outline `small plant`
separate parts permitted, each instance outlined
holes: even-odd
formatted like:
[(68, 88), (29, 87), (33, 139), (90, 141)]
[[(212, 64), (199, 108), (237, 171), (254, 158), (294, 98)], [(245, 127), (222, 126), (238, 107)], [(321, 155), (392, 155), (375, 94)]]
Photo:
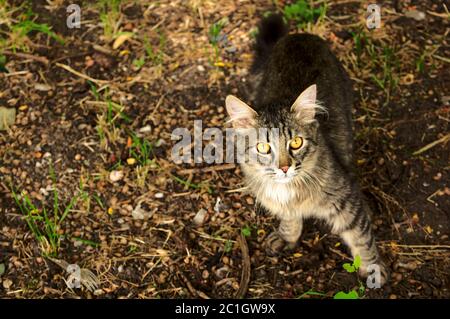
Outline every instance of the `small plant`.
[[(0, 22), (4, 27), (0, 32), (0, 51), (6, 49), (12, 49), (14, 53), (17, 50), (29, 51), (29, 46), (31, 42), (27, 35), (34, 32), (38, 33), (42, 33), (62, 44), (64, 44), (64, 40), (51, 30), (51, 27), (46, 24), (36, 22), (37, 15), (28, 7), (28, 3), (24, 2), (18, 7), (13, 9), (8, 5), (7, 1), (0, 1)], [(15, 18), (12, 17), (14, 12), (22, 12)], [(6, 34), (6, 38), (2, 36)]]
[[(343, 291), (339, 291), (334, 295), (333, 299), (359, 299), (364, 297), (365, 288), (362, 282), (358, 280), (359, 284), (359, 288), (356, 290), (354, 289), (347, 293)], [(352, 273), (357, 272), (361, 264), (361, 259), (359, 255), (357, 255), (354, 260), (352, 264), (348, 263), (344, 263), (343, 267), (347, 272)], [(320, 292), (314, 291), (311, 287), (311, 289), (304, 293), (297, 298), (301, 299), (308, 295), (326, 297), (330, 295)]]
[(139, 137), (130, 130), (128, 139), (127, 144), (128, 153), (127, 164), (131, 166), (135, 166), (136, 180), (137, 187), (144, 188), (148, 174), (151, 170), (159, 168), (158, 167), (155, 156), (154, 157), (153, 150), (154, 144), (148, 140), (144, 138)]
[(218, 67), (226, 65), (221, 61), (221, 49), (227, 42), (227, 36), (223, 34), (222, 30), (227, 23), (227, 19), (222, 19), (217, 22), (211, 25), (208, 32), (208, 38), (211, 45), (213, 49), (213, 55), (212, 60), (210, 57), (210, 64)]
[(425, 63), (426, 53), (423, 53), (417, 58), (415, 62), (416, 68), (416, 72), (421, 73), (423, 73), (425, 68)]
[(100, 19), (102, 23), (104, 32), (104, 37), (106, 42), (110, 42), (118, 35), (120, 20), (120, 8), (121, 0), (101, 0), (97, 3), (101, 9), (100, 15)]
[[(439, 45), (435, 45), (431, 46), (426, 45), (425, 48), (422, 53), (415, 61), (416, 71), (422, 74), (425, 70), (425, 64), (428, 60), (429, 62), (433, 56), (439, 48)], [(434, 63), (430, 66), (434, 67)]]
[(388, 99), (393, 90), (397, 87), (399, 79), (395, 73), (395, 68), (396, 70), (399, 64), (394, 52), (394, 48), (384, 46), (381, 53), (378, 64), (382, 71), (381, 76), (377, 77), (376, 75), (372, 75), (372, 78), (376, 84), (388, 94)]
[(146, 36), (144, 40), (144, 45), (147, 57), (148, 57), (153, 64), (158, 65), (163, 63), (164, 55), (164, 51), (166, 44), (166, 38), (164, 34), (160, 33), (159, 34), (159, 40), (157, 48), (153, 47)]
[(102, 113), (97, 115), (97, 124), (96, 128), (102, 147), (106, 149), (108, 147), (108, 143), (115, 143), (120, 137), (121, 132), (118, 126), (119, 119), (123, 120), (126, 123), (130, 123), (131, 119), (123, 112), (125, 107), (112, 101), (108, 88), (106, 88), (102, 98), (100, 94), (98, 89), (92, 82), (88, 81), (90, 86), (92, 95), (95, 97), (96, 101), (95, 105), (99, 105), (102, 109)]
[(191, 188), (197, 190), (205, 190), (210, 194), (212, 194), (213, 190), (211, 188), (207, 183), (203, 183), (203, 182), (197, 184), (192, 182), (188, 180), (186, 181), (181, 178), (171, 174), (171, 176), (174, 180), (180, 184), (185, 186), (187, 188)]
[(361, 58), (364, 51), (364, 45), (369, 41), (368, 38), (363, 29), (359, 29), (359, 30), (350, 32), (352, 36), (354, 44), (355, 52), (357, 59), (357, 63), (359, 66), (361, 62)]
[(88, 192), (84, 190), (85, 186), (85, 183), (84, 178), (81, 177), (79, 183), (79, 197), (84, 207), (85, 211), (89, 212), (90, 211), (91, 203), (91, 198)]
[(142, 68), (144, 66), (145, 62), (145, 56), (142, 57), (137, 59), (135, 59), (133, 60), (133, 64), (136, 68), (138, 70)]
[(153, 145), (149, 140), (145, 139), (139, 137), (133, 133), (131, 133), (131, 138), (132, 142), (129, 151), (129, 158), (133, 158), (137, 161), (140, 166), (145, 166), (153, 163), (154, 162), (151, 158), (153, 151)]
[(224, 248), (224, 252), (227, 253), (231, 252), (233, 247), (233, 243), (232, 241), (228, 239), (225, 243)]
[(298, 0), (294, 3), (286, 6), (282, 9), (284, 17), (287, 21), (294, 21), (298, 28), (303, 28), (309, 23), (313, 23), (317, 20), (324, 19), (326, 12), (326, 5), (325, 3), (316, 8), (312, 5), (310, 1), (302, 0)]
[(0, 54), (0, 72), (8, 73), (8, 70), (6, 68), (6, 57), (4, 55)]
[(159, 41), (157, 46), (152, 45), (149, 40), (145, 35), (144, 40), (144, 45), (145, 51), (144, 55), (138, 58), (133, 61), (133, 65), (139, 70), (141, 68), (145, 65), (146, 61), (150, 61), (154, 65), (161, 65), (164, 60), (164, 51), (166, 44), (166, 39), (165, 34), (159, 33)]
[(79, 200), (79, 195), (74, 196), (66, 206), (61, 206), (59, 195), (59, 193), (56, 187), (56, 178), (52, 167), (50, 167), (50, 172), (53, 182), (53, 202), (51, 207), (47, 208), (45, 203), (41, 203), (41, 208), (34, 204), (29, 196), (23, 191), (20, 195), (15, 192), (12, 186), (11, 187), (12, 194), (15, 201), (21, 212), (24, 216), (27, 224), (30, 230), (39, 242), (44, 256), (57, 256), (60, 247), (61, 239), (65, 237), (61, 232), (61, 225), (62, 223)]
[(313, 289), (309, 289), (309, 290), (298, 297), (299, 299), (303, 299), (303, 298), (308, 295), (317, 296), (326, 297), (328, 296), (324, 293), (315, 291)]
[[(358, 291), (354, 289), (347, 293), (343, 291), (339, 291), (334, 295), (333, 299), (359, 299), (363, 297), (365, 292), (365, 288), (362, 282), (358, 280), (359, 284), (359, 286)], [(357, 255), (354, 260), (352, 264), (346, 263), (342, 266), (347, 272), (352, 273), (357, 272), (361, 264), (361, 259), (359, 255)]]
[(242, 236), (243, 235), (246, 237), (250, 237), (252, 232), (252, 228), (250, 226), (247, 225), (245, 226), (241, 229)]
[(356, 59), (356, 66), (358, 70), (368, 68), (371, 75), (370, 77), (374, 84), (386, 93), (386, 103), (389, 103), (390, 97), (397, 87), (399, 80), (399, 76), (398, 76), (400, 64), (397, 55), (395, 54), (396, 50), (394, 47), (391, 47), (382, 42), (375, 41), (362, 29), (358, 29), (351, 32), (354, 44)]
[(19, 23), (12, 26), (11, 29), (14, 32), (18, 32), (19, 36), (22, 37), (26, 36), (33, 31), (43, 33), (47, 35), (55, 40), (61, 44), (64, 44), (64, 40), (53, 32), (50, 27), (46, 24), (40, 24), (33, 21), (27, 20), (19, 22)]

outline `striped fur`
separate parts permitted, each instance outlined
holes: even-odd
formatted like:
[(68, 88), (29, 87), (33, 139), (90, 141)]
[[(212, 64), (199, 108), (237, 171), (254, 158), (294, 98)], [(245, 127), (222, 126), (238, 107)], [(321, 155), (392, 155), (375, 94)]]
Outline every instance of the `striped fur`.
[[(257, 79), (253, 109), (244, 103), (227, 106), (231, 121), (238, 128), (240, 122), (251, 123), (254, 128), (279, 128), (279, 134), (276, 138), (270, 135), (260, 136), (258, 142), (269, 143), (273, 150), (271, 156), (276, 156), (278, 165), (263, 160), (257, 163), (247, 163), (241, 164), (248, 190), (254, 195), (258, 203), (281, 221), (277, 231), (269, 236), (266, 242), (266, 251), (272, 255), (285, 247), (295, 247), (302, 231), (303, 220), (310, 218), (322, 219), (330, 226), (332, 233), (340, 235), (349, 248), (353, 256), (359, 255), (362, 261), (361, 274), (365, 276), (368, 264), (378, 264), (382, 270), (382, 283), (386, 282), (387, 272), (377, 252), (376, 243), (372, 232), (369, 207), (364, 200), (353, 170), (353, 163), (351, 110), (352, 106), (351, 84), (343, 68), (328, 48), (325, 42), (318, 37), (306, 34), (285, 36), (281, 31), (279, 19), (273, 17), (262, 23), (262, 37), (270, 33), (270, 23), (276, 22), (278, 32), (281, 38), (275, 41), (272, 34), (260, 54), (255, 61), (253, 78)], [(295, 135), (303, 138), (303, 146), (298, 150), (290, 149), (289, 144)], [(250, 118), (241, 118), (244, 110)], [(264, 38), (259, 38), (257, 44), (264, 43)], [(239, 117), (239, 121), (233, 122), (233, 116)], [(288, 172), (281, 171), (283, 167), (289, 167)], [(302, 103), (302, 95), (308, 96)], [(258, 154), (261, 158), (269, 155)], [(249, 150), (256, 149), (251, 144)]]

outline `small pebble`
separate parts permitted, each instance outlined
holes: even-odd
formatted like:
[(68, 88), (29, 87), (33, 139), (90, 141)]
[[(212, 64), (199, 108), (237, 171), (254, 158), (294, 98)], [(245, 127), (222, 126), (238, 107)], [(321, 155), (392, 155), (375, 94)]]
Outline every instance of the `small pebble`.
[(13, 283), (10, 279), (7, 279), (3, 280), (3, 285), (4, 289), (5, 289), (9, 290)]
[(254, 205), (254, 199), (251, 197), (247, 197), (246, 199), (246, 203), (249, 205)]
[(109, 177), (112, 182), (116, 182), (122, 179), (123, 179), (124, 175), (125, 174), (121, 171), (114, 170), (110, 173)]

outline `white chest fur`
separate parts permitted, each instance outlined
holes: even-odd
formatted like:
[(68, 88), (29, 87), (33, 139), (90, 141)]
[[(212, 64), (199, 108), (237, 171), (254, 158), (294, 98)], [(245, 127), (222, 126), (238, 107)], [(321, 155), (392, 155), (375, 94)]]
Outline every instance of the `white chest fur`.
[(257, 196), (257, 200), (273, 214), (280, 218), (296, 218), (317, 217), (321, 218), (326, 212), (326, 210), (318, 204), (318, 197), (312, 198), (308, 192), (308, 196), (301, 196), (301, 190), (293, 188), (294, 186), (287, 184), (279, 184), (273, 183), (269, 186), (265, 187), (256, 192)]
[(273, 204), (277, 204), (281, 206), (285, 206), (295, 199), (295, 193), (288, 185), (284, 184), (272, 183), (272, 185), (265, 187), (264, 191), (263, 192), (263, 198), (264, 198), (275, 203)]

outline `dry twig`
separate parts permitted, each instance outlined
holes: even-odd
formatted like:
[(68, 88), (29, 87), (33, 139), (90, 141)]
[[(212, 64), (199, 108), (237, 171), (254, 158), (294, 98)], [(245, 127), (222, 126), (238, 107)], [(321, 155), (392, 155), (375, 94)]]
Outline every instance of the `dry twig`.
[(251, 268), (251, 264), (248, 247), (247, 242), (243, 234), (241, 232), (240, 235), (237, 240), (239, 243), (241, 249), (242, 257), (242, 269), (240, 285), (239, 289), (235, 296), (235, 297), (240, 299), (244, 298), (248, 290), (248, 288), (250, 280)]

